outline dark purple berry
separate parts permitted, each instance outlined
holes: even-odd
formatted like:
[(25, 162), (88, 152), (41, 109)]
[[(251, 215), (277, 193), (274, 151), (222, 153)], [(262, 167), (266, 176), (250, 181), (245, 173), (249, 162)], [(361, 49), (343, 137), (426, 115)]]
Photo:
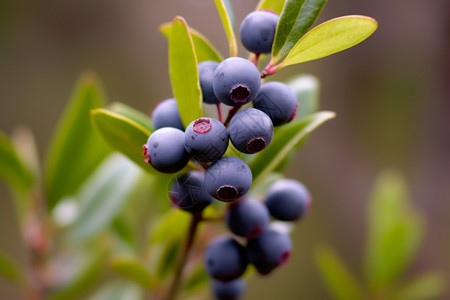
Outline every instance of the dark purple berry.
[(271, 215), (278, 220), (287, 221), (294, 221), (300, 219), (305, 213), (310, 205), (311, 199), (310, 193), (302, 183), (292, 179), (281, 179), (272, 184), (269, 188), (266, 195), (266, 205), (268, 208)]
[(144, 160), (153, 166), (157, 170), (164, 173), (173, 173), (179, 171), (185, 167), (189, 160), (189, 155), (184, 146), (184, 132), (178, 129), (170, 127), (164, 127), (153, 132), (148, 139), (147, 143), (144, 146), (144, 154), (147, 158)]
[(186, 129), (185, 134), (184, 143), (186, 151), (195, 159), (200, 162), (215, 162), (227, 151), (229, 137), (226, 127), (218, 120), (211, 118), (200, 118), (190, 123)]
[(249, 189), (252, 183), (252, 174), (250, 169), (246, 163), (237, 157), (231, 156), (223, 157), (207, 169), (205, 173), (205, 187), (208, 193), (219, 200), (227, 202), (233, 201), (244, 195)]
[(173, 205), (183, 210), (190, 212), (197, 212), (201, 211), (213, 201), (213, 199), (206, 191), (204, 187), (204, 173), (197, 171), (192, 171), (177, 177), (171, 186), (169, 194), (169, 197)]
[(172, 127), (177, 128), (184, 131), (184, 126), (183, 126), (177, 104), (176, 100), (173, 98), (169, 98), (159, 103), (155, 108), (152, 113), (152, 120), (153, 126), (155, 130), (160, 128), (167, 127)]
[(298, 104), (295, 93), (284, 83), (276, 81), (272, 81), (263, 84), (253, 102), (254, 107), (266, 113), (271, 119), (275, 127), (289, 122), (296, 117), (296, 112)]
[(271, 52), (273, 42), (279, 17), (276, 13), (263, 10), (255, 11), (247, 15), (242, 22), (240, 28), (240, 38), (243, 45), (248, 51), (259, 54), (264, 53), (266, 54)]
[(286, 262), (290, 256), (292, 248), (292, 244), (289, 235), (275, 230), (271, 228), (267, 228), (259, 237), (248, 241), (247, 246), (247, 251), (249, 262), (252, 263), (260, 274), (269, 274), (272, 270)]
[(229, 208), (226, 215), (226, 223), (231, 232), (239, 236), (250, 238), (257, 238), (269, 224), (270, 216), (266, 206), (261, 202), (255, 199), (247, 198), (242, 198), (233, 203)]
[(243, 279), (239, 278), (234, 280), (226, 282), (218, 280), (212, 280), (212, 290), (213, 294), (217, 300), (236, 300), (240, 298), (244, 294), (245, 290), (245, 283)]
[(240, 277), (246, 270), (248, 263), (246, 256), (245, 248), (234, 239), (232, 237), (224, 236), (220, 236), (210, 243), (205, 251), (204, 262), (206, 272), (213, 278), (223, 281), (230, 281)]
[(217, 104), (221, 102), (217, 98), (214, 93), (212, 82), (214, 77), (214, 72), (220, 62), (212, 61), (204, 61), (198, 64), (199, 80), (202, 92), (203, 98), (203, 102), (209, 104)]
[(230, 139), (236, 149), (244, 153), (250, 154), (258, 152), (264, 149), (271, 141), (273, 137), (274, 130), (272, 122), (268, 115), (260, 110), (253, 108), (247, 108), (236, 113), (231, 120), (228, 128)]
[(230, 57), (221, 62), (217, 67), (214, 73), (213, 84), (214, 93), (219, 100), (223, 103), (230, 106), (241, 106), (253, 100), (256, 96), (261, 85), (261, 80), (259, 71), (249, 60), (239, 57)]

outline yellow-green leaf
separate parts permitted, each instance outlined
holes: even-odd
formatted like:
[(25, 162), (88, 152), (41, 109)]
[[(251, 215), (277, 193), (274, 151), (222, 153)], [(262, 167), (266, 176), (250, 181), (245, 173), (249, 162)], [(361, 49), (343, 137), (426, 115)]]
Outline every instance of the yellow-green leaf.
[(333, 19), (319, 25), (312, 29), (301, 38), (287, 55), (277, 69), (290, 65), (318, 59), (344, 50), (356, 45), (366, 39), (376, 30), (378, 25), (377, 21), (370, 17), (355, 15), (350, 15)]
[(214, 0), (217, 10), (221, 20), (228, 40), (229, 46), (229, 50), (230, 56), (237, 56), (238, 54), (237, 44), (236, 37), (234, 31), (232, 20), (231, 4), (226, 0)]
[(260, 0), (256, 8), (256, 10), (269, 10), (274, 12), (280, 15), (281, 12), (285, 3), (285, 0)]
[(85, 179), (95, 168), (104, 157), (106, 157), (110, 150), (93, 127), (90, 118), (90, 110), (96, 108), (101, 107), (104, 103), (104, 97), (100, 85), (96, 76), (90, 73), (86, 73), (81, 78), (76, 87), (71, 100), (67, 106), (63, 115), (59, 122), (57, 129), (50, 147), (47, 154), (46, 177), (46, 184), (49, 209), (51, 209), (65, 196), (73, 195), (77, 189)]
[(173, 94), (177, 102), (184, 128), (188, 126), (190, 122), (198, 118), (202, 117), (202, 94), (199, 81), (198, 69), (197, 65), (198, 63), (192, 38), (186, 21), (181, 17), (175, 17), (172, 23), (169, 41), (169, 71)]
[(316, 265), (323, 280), (328, 289), (333, 296), (332, 299), (343, 300), (356, 300), (365, 299), (361, 288), (355, 277), (332, 249), (328, 247), (323, 246), (315, 251), (315, 255)]
[[(195, 51), (197, 57), (197, 61), (200, 62), (209, 60), (212, 61), (217, 61), (219, 62), (223, 60), (223, 58), (221, 54), (205, 36), (191, 27), (189, 27), (189, 31), (190, 31), (193, 43), (194, 43)], [(168, 38), (170, 37), (171, 27), (172, 23), (164, 23), (160, 25), (159, 30)]]
[(108, 110), (109, 109), (113, 112), (126, 117), (134, 121), (152, 133), (153, 129), (152, 122), (149, 114), (146, 114), (123, 103), (119, 102), (114, 102), (108, 106)]
[(143, 287), (147, 289), (152, 286), (153, 280), (150, 274), (144, 267), (144, 262), (141, 261), (134, 257), (126, 256), (114, 256), (111, 260), (110, 264), (113, 269), (125, 277), (139, 284)]
[(155, 173), (156, 171), (144, 161), (143, 152), (143, 147), (151, 133), (145, 128), (134, 121), (126, 117), (105, 109), (94, 109), (91, 113), (93, 122), (100, 133), (109, 145), (115, 150), (125, 155), (138, 165), (147, 171)]
[(26, 278), (24, 274), (16, 264), (16, 263), (12, 261), (9, 257), (7, 257), (4, 253), (0, 252), (0, 277), (4, 277), (10, 281), (15, 283), (21, 286), (24, 284)]

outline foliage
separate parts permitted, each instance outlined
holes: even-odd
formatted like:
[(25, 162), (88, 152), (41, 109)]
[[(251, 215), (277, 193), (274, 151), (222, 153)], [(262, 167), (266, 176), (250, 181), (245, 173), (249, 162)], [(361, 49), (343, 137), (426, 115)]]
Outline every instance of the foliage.
[[(419, 249), (425, 231), (423, 217), (412, 206), (409, 200), (405, 180), (399, 173), (392, 171), (384, 171), (376, 181), (368, 204), (367, 233), (366, 249), (363, 266), (365, 276), (356, 277), (331, 248), (324, 246), (316, 251), (316, 259), (317, 267), (327, 287), (335, 299), (347, 300), (368, 298), (373, 299), (396, 299), (400, 300), (417, 299), (436, 299), (443, 294), (445, 287), (445, 279), (442, 273), (438, 271), (431, 271), (421, 274), (410, 280), (403, 278), (405, 271), (412, 263), (415, 256)], [(356, 278), (365, 278), (364, 283)]]
[[(176, 273), (180, 265), (187, 263), (180, 253), (191, 220), (186, 213), (170, 209), (167, 200), (167, 188), (172, 176), (157, 174), (142, 158), (142, 146), (153, 130), (149, 116), (123, 103), (107, 104), (100, 82), (92, 73), (82, 75), (60, 120), (48, 149), (45, 164), (36, 161), (32, 137), (25, 140), (0, 133), (0, 176), (11, 187), (18, 199), (16, 207), (24, 232), (33, 231), (34, 235), (25, 235), (24, 243), (33, 255), (26, 273), (12, 260), (0, 252), (0, 275), (17, 284), (28, 298), (49, 299), (142, 299), (149, 289), (156, 300), (173, 291), (172, 279), (182, 276)], [(269, 64), (260, 72), (263, 78), (288, 66), (327, 56), (354, 46), (365, 39), (376, 30), (377, 22), (372, 18), (354, 15), (337, 18), (310, 29), (325, 4), (325, 0), (261, 0), (257, 9), (270, 9), (281, 15)], [(176, 16), (172, 22), (162, 24), (160, 30), (168, 39), (169, 74), (173, 93), (176, 99), (184, 126), (203, 115), (202, 97), (198, 76), (197, 62), (208, 60), (220, 61), (223, 57), (204, 35), (190, 27), (182, 16)], [(296, 93), (302, 110), (298, 119), (277, 130), (274, 140), (266, 151), (250, 156), (243, 155), (255, 177), (255, 192), (273, 178), (277, 177), (309, 134), (336, 114), (329, 111), (318, 111), (318, 79), (302, 73), (288, 83)], [(370, 234), (374, 249), (367, 256), (380, 261), (380, 265), (368, 265), (369, 281), (372, 289), (382, 289), (392, 278), (397, 278), (414, 253), (419, 241), (421, 224), (415, 215), (391, 215), (389, 228), (374, 221)], [(197, 255), (192, 255), (182, 275), (185, 280), (176, 287), (183, 296), (193, 295), (204, 296), (208, 279), (202, 266), (200, 254), (211, 235), (220, 229), (200, 225), (200, 233), (193, 248)], [(361, 292), (343, 266), (329, 250), (322, 253), (322, 270), (335, 270), (327, 276), (334, 286), (346, 285), (349, 289), (342, 293), (343, 300), (358, 296)], [(214, 0), (215, 4), (228, 41), (230, 57), (238, 55), (233, 12), (229, 0)], [(423, 293), (423, 287), (438, 290), (435, 274), (427, 274), (399, 292), (399, 299), (414, 299), (409, 296)], [(385, 261), (386, 245), (392, 239), (400, 244), (402, 252), (397, 252), (394, 261)], [(212, 220), (223, 217), (225, 206), (218, 204), (208, 207), (204, 217)], [(108, 281), (108, 272), (114, 274), (114, 280)], [(402, 234), (402, 239), (394, 239)]]

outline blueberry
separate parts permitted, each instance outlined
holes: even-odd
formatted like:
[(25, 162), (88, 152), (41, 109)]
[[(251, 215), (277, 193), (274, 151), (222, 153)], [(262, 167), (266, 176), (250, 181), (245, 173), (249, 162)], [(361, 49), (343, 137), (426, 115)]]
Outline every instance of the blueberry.
[(281, 179), (272, 184), (269, 188), (266, 195), (266, 205), (268, 208), (271, 215), (278, 220), (287, 221), (292, 221), (300, 219), (304, 214), (306, 212), (311, 200), (310, 194), (306, 187), (301, 183), (292, 179)]
[(236, 113), (231, 120), (228, 128), (230, 139), (236, 149), (244, 153), (250, 154), (258, 152), (264, 149), (271, 141), (273, 137), (274, 130), (272, 122), (269, 116), (265, 113), (257, 109), (251, 108), (247, 108)]
[(242, 22), (240, 28), (240, 34), (241, 42), (248, 51), (255, 53), (270, 53), (271, 51), (274, 38), (279, 17), (276, 13), (263, 10), (255, 11), (247, 15)]
[(216, 299), (221, 300), (236, 300), (240, 298), (244, 294), (245, 290), (245, 283), (243, 279), (239, 278), (231, 281), (225, 282), (218, 280), (212, 280), (212, 292)]
[(258, 238), (250, 239), (247, 244), (247, 253), (249, 262), (252, 263), (260, 274), (269, 274), (272, 270), (286, 262), (290, 256), (292, 248), (291, 240), (288, 234), (277, 231), (271, 228), (267, 228)]
[(144, 146), (144, 154), (147, 158), (145, 160), (146, 162), (151, 164), (156, 170), (166, 173), (174, 173), (184, 168), (188, 162), (190, 157), (184, 146), (184, 132), (178, 129), (170, 127), (164, 127), (153, 132), (148, 139), (147, 143)]
[(160, 128), (167, 127), (172, 127), (177, 128), (184, 131), (184, 126), (183, 126), (177, 104), (176, 100), (173, 98), (169, 98), (159, 103), (155, 108), (152, 113), (152, 120), (153, 126), (155, 130)]
[(250, 169), (246, 163), (237, 157), (231, 156), (227, 156), (220, 159), (206, 170), (205, 175), (205, 187), (208, 193), (219, 200), (227, 202), (233, 201), (244, 195), (249, 189), (252, 183), (252, 174)]
[(270, 216), (266, 206), (261, 202), (255, 199), (247, 198), (242, 198), (233, 203), (229, 208), (226, 215), (226, 223), (231, 232), (239, 236), (250, 238), (255, 238), (259, 236), (268, 225), (269, 223)]
[(204, 261), (206, 272), (213, 278), (223, 281), (230, 281), (243, 275), (247, 267), (248, 263), (246, 256), (246, 252), (244, 247), (231, 237), (225, 236), (219, 236), (208, 245), (204, 255)]
[(271, 119), (274, 126), (278, 126), (287, 123), (296, 117), (296, 111), (298, 104), (295, 93), (284, 83), (276, 81), (272, 81), (263, 84), (253, 102), (254, 107), (266, 113)]
[(259, 71), (249, 60), (239, 57), (230, 57), (221, 62), (217, 67), (214, 73), (213, 84), (214, 93), (219, 100), (223, 103), (230, 106), (240, 106), (252, 101), (255, 97), (261, 85), (261, 80)]
[(183, 210), (190, 212), (197, 212), (201, 211), (213, 201), (213, 199), (206, 191), (204, 187), (204, 173), (197, 171), (191, 171), (176, 178), (172, 184), (169, 193), (169, 197), (172, 203), (177, 207)]
[(185, 149), (190, 153), (193, 158), (200, 162), (216, 162), (226, 151), (228, 146), (229, 136), (226, 127), (218, 120), (211, 118), (200, 118), (190, 123), (186, 129), (184, 141)]
[(203, 97), (203, 102), (209, 104), (216, 104), (220, 103), (220, 102), (215, 95), (213, 89), (212, 83), (214, 76), (214, 72), (220, 62), (212, 61), (204, 61), (198, 64), (199, 79)]

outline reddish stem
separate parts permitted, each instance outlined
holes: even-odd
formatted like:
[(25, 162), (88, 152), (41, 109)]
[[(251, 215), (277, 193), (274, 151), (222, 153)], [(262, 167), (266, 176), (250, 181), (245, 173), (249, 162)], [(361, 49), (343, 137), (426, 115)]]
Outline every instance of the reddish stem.
[(229, 112), (226, 120), (224, 124), (226, 128), (229, 124), (233, 116), (238, 112), (241, 107), (242, 106), (235, 106), (237, 107), (233, 107)]
[(222, 124), (223, 122), (223, 118), (221, 106), (221, 103), (217, 103), (219, 104), (216, 104), (218, 115), (219, 120)]

